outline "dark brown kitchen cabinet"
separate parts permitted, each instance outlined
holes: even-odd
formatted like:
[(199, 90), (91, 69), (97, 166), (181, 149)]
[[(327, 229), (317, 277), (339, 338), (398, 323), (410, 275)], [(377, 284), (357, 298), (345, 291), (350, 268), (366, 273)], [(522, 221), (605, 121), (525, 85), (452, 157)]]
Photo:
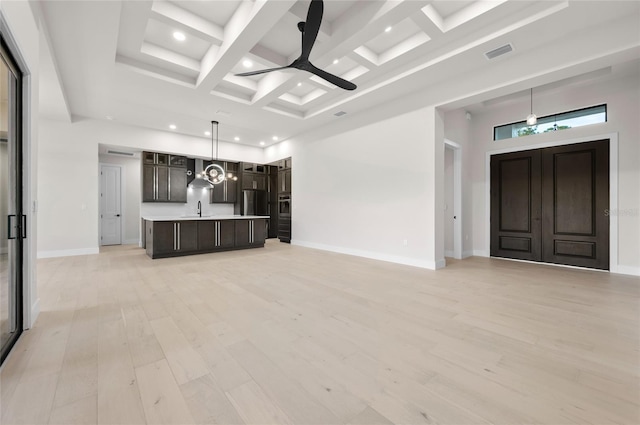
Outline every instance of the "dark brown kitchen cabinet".
[(267, 183), (267, 177), (265, 174), (249, 173), (244, 172), (242, 176), (242, 190), (266, 190), (267, 186), (266, 181)]
[(212, 190), (210, 192), (210, 203), (235, 203), (237, 199), (238, 181), (237, 182), (238, 175), (237, 173), (238, 167), (237, 163), (219, 161), (212, 161), (218, 164), (225, 170), (226, 176), (225, 180), (221, 183), (213, 186)]
[(165, 166), (169, 165), (169, 159), (170, 155), (169, 154), (150, 152), (143, 152), (143, 164), (163, 165)]
[(187, 164), (186, 157), (174, 155), (156, 153), (152, 152), (143, 152), (143, 165), (142, 182), (143, 202), (175, 202), (186, 203), (187, 197)]
[(263, 245), (266, 237), (266, 226), (265, 219), (245, 219), (243, 220), (237, 220), (235, 228), (235, 245), (240, 246)]
[(147, 251), (151, 250), (156, 255), (172, 254), (192, 252), (197, 250), (197, 238), (198, 230), (196, 221), (157, 221), (155, 222), (147, 221), (147, 233), (146, 237), (147, 241)]
[(263, 247), (265, 242), (266, 219), (239, 219), (223, 219), (169, 220), (165, 221), (143, 220), (145, 231), (144, 237), (146, 253), (153, 259), (215, 252), (242, 249)]
[(207, 220), (198, 222), (198, 250), (205, 251), (214, 250), (220, 248), (229, 248), (235, 245), (235, 220)]
[(187, 178), (186, 169), (183, 168), (169, 167), (168, 194), (169, 194), (168, 199), (169, 202), (178, 202), (187, 203)]
[(248, 163), (244, 162), (246, 163), (242, 163), (242, 172), (259, 173), (265, 173), (267, 170), (268, 166), (262, 164), (252, 163)]
[(291, 169), (287, 169), (285, 170), (280, 170), (278, 173), (278, 193), (291, 193)]
[(288, 169), (292, 168), (292, 162), (290, 157), (288, 158), (283, 159), (279, 161), (278, 162), (278, 169), (281, 170)]

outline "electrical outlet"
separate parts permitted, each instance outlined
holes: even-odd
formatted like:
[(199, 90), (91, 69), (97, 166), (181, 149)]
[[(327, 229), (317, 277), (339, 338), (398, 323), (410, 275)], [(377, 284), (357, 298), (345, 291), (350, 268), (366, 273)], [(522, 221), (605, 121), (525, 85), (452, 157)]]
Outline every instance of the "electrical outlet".
[(403, 239), (403, 246), (408, 246), (408, 241), (407, 239)]

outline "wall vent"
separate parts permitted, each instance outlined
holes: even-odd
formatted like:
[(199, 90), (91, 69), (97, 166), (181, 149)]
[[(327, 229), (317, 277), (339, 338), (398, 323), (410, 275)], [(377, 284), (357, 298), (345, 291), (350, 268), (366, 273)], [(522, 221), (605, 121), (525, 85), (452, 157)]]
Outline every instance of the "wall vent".
[(513, 51), (513, 47), (511, 44), (507, 44), (500, 47), (485, 53), (486, 58), (490, 60), (510, 52)]
[(107, 154), (108, 154), (133, 157), (134, 155), (134, 153), (128, 152), (119, 151), (111, 150), (107, 150)]
[(347, 113), (344, 111), (340, 111), (334, 114), (334, 115), (338, 117), (345, 115)]

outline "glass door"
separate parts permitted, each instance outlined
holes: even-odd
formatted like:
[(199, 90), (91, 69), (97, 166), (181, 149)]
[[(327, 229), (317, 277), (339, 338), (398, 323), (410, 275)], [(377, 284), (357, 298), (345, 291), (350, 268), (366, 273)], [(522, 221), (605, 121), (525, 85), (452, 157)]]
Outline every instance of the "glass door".
[(22, 149), (21, 126), (21, 75), (3, 40), (0, 44), (0, 362), (4, 361), (23, 329), (22, 298), (23, 239), (26, 235), (26, 217), (22, 215)]

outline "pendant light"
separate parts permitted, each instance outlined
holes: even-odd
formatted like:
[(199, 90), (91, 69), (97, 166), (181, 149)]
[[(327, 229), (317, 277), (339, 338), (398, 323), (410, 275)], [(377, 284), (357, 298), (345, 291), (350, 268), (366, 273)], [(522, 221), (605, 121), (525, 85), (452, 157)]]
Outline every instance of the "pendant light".
[(531, 87), (530, 92), (530, 113), (527, 117), (526, 121), (528, 126), (531, 126), (536, 125), (537, 121), (537, 117), (533, 112), (533, 104), (532, 95), (533, 95), (532, 91), (533, 89)]
[[(225, 170), (219, 164), (211, 162), (210, 166), (209, 164), (204, 171), (204, 179), (212, 185), (216, 185), (221, 183), (225, 180), (226, 176)], [(215, 160), (218, 161), (218, 129), (219, 125), (218, 121), (211, 121), (212, 127), (212, 132), (211, 130), (212, 138), (212, 161), (214, 160), (213, 155), (213, 133), (214, 135), (213, 127), (215, 123), (215, 134), (216, 144), (215, 142), (216, 149)]]

